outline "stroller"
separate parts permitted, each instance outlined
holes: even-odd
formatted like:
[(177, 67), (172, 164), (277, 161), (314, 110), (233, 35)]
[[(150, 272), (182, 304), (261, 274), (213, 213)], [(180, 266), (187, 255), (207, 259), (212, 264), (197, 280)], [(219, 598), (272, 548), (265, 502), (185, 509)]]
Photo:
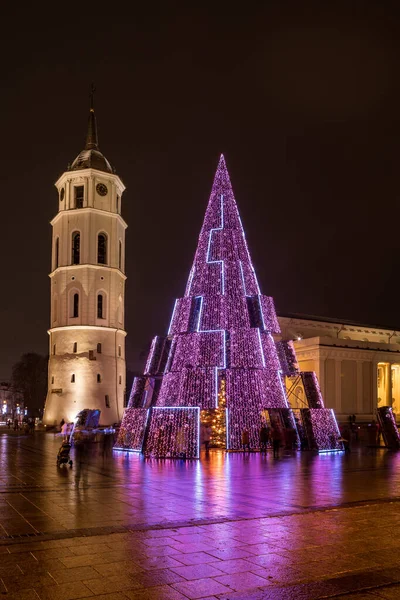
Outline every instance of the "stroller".
[(68, 442), (64, 441), (59, 449), (57, 456), (57, 466), (58, 468), (61, 464), (65, 464), (69, 463), (70, 467), (72, 467), (73, 462), (70, 458), (70, 454), (71, 444)]

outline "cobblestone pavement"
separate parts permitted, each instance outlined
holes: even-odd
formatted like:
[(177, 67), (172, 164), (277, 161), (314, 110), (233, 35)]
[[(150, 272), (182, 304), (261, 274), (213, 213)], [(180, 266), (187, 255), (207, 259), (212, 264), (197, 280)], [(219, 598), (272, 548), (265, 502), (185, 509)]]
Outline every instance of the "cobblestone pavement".
[(125, 453), (103, 456), (100, 449), (93, 448), (82, 465), (57, 469), (54, 458), (60, 441), (49, 434), (30, 437), (0, 436), (0, 591), (6, 599), (72, 600), (76, 598), (101, 598), (105, 600), (183, 600), (187, 599), (262, 600), (309, 600), (327, 597), (354, 599), (400, 598), (400, 456), (383, 450), (354, 452), (350, 457), (339, 454), (315, 456), (307, 453), (274, 459), (270, 456), (212, 453), (208, 459), (195, 462), (145, 460), (139, 456)]

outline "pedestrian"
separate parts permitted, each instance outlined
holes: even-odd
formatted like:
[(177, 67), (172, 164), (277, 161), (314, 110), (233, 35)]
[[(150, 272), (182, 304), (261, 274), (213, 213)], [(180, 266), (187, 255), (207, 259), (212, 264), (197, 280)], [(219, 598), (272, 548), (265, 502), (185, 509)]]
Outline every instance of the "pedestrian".
[(289, 426), (286, 430), (286, 448), (290, 450), (291, 450), (295, 449), (296, 441), (296, 432), (294, 428)]
[(282, 436), (280, 430), (276, 425), (274, 428), (273, 426), (271, 433), (273, 449), (273, 455), (274, 459), (279, 457), (279, 452), (281, 444)]
[(242, 444), (244, 452), (246, 451), (246, 446), (247, 448), (250, 453), (250, 446), (249, 433), (248, 429), (245, 428), (242, 432)]
[(68, 441), (68, 425), (64, 420), (64, 422), (61, 429), (61, 433), (63, 436), (63, 441), (66, 442)]
[(264, 424), (261, 428), (259, 433), (260, 451), (262, 452), (266, 452), (269, 441), (269, 431), (268, 427)]
[(342, 443), (346, 454), (350, 453), (351, 449), (351, 431), (349, 427), (345, 426), (342, 431), (341, 437), (337, 440)]
[(211, 439), (211, 435), (212, 431), (211, 432), (211, 427), (207, 425), (204, 429), (204, 436), (203, 440), (205, 448), (205, 451), (208, 455), (209, 451), (209, 447)]
[(381, 438), (382, 430), (381, 426), (379, 422), (377, 422), (376, 425), (376, 444), (379, 446), (381, 442)]
[(18, 431), (19, 427), (19, 423), (18, 418), (15, 418), (14, 423), (14, 431)]
[(110, 434), (106, 431), (103, 433), (102, 440), (102, 455), (103, 459), (108, 457), (109, 456), (112, 445), (112, 438)]

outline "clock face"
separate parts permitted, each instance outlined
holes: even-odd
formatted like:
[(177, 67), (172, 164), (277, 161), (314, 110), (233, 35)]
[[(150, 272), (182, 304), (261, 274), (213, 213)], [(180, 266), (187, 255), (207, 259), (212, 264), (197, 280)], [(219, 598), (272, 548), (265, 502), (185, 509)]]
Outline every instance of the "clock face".
[(107, 186), (101, 183), (98, 183), (96, 187), (96, 189), (97, 193), (101, 196), (106, 196), (108, 192)]
[(63, 201), (64, 199), (65, 194), (65, 190), (63, 187), (60, 192), (60, 201)]

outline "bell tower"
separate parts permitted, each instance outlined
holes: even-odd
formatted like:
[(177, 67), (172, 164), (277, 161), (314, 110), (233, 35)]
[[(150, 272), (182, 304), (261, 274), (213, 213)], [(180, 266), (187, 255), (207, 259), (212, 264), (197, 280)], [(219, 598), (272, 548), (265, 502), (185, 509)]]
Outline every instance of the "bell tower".
[(48, 390), (43, 422), (49, 426), (59, 422), (63, 418), (70, 423), (81, 409), (101, 409), (100, 424), (107, 425), (120, 421), (123, 413), (126, 379), (124, 314), (125, 284), (125, 230), (127, 226), (121, 215), (122, 195), (126, 188), (99, 148), (92, 89), (87, 135), (85, 147), (55, 184), (58, 192), (58, 212), (52, 221), (51, 311), (49, 335), (49, 351)]

